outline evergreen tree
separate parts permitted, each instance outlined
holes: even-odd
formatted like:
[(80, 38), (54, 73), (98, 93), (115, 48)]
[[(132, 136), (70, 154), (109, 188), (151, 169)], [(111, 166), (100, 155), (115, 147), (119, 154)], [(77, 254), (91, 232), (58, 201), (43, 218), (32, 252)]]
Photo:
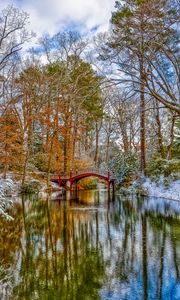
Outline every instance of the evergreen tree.
[[(156, 85), (161, 87), (162, 74), (158, 74), (152, 63), (155, 56), (154, 53), (157, 55), (164, 47), (164, 45), (168, 45), (172, 43), (177, 36), (177, 32), (173, 26), (178, 21), (178, 14), (170, 2), (165, 0), (159, 1), (152, 0), (148, 1), (142, 0), (124, 0), (122, 1), (116, 1), (115, 10), (112, 14), (111, 22), (112, 26), (111, 31), (111, 35), (103, 49), (102, 59), (109, 59), (114, 65), (115, 63), (120, 73), (120, 78), (116, 80), (120, 83), (124, 82), (133, 86), (133, 89), (139, 93), (140, 97), (140, 148), (141, 152), (140, 159), (140, 168), (143, 174), (145, 172), (146, 164), (146, 159), (145, 155), (146, 149), (146, 132), (145, 127), (146, 123), (145, 108), (146, 94), (150, 94), (159, 101), (175, 111), (179, 111), (178, 105), (174, 99), (174, 94), (172, 93), (169, 97), (169, 86), (166, 90), (162, 88), (162, 94), (157, 94), (157, 90)], [(152, 76), (160, 78), (159, 81), (152, 80)], [(163, 67), (163, 74), (167, 73), (167, 68)], [(164, 94), (168, 94), (169, 98), (165, 98)], [(163, 77), (163, 84), (166, 80)]]

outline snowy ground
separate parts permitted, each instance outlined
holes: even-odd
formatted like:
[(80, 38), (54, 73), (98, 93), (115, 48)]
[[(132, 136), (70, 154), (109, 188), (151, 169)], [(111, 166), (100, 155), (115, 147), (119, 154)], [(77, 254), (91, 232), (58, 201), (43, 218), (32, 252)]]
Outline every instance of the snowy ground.
[(178, 200), (180, 201), (180, 180), (177, 180), (171, 183), (167, 186), (164, 185), (163, 180), (164, 179), (160, 179), (158, 183), (153, 182), (149, 179), (146, 179), (143, 183), (142, 185), (145, 191), (147, 191), (148, 196), (163, 198), (169, 199)]
[(6, 209), (9, 207), (13, 204), (13, 200), (12, 195), (15, 193), (16, 189), (16, 184), (12, 181), (14, 180), (7, 178), (9, 179), (4, 179), (0, 178), (0, 215), (1, 215), (9, 219), (13, 219), (7, 214)]

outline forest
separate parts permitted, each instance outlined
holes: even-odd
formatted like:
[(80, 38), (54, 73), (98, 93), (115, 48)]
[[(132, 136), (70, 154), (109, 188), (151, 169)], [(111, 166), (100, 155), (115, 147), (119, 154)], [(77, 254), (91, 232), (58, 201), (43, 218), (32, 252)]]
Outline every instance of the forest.
[[(180, 0), (117, 0), (109, 14), (108, 29), (103, 31), (98, 25), (86, 31), (76, 25), (63, 27), (59, 17), (53, 21), (59, 29), (52, 34), (49, 23), (45, 26), (50, 31), (40, 34), (31, 30), (47, 20), (44, 15), (52, 18), (52, 10), (57, 10), (57, 15), (65, 8), (80, 15), (86, 8), (93, 18), (100, 17), (99, 10), (103, 13), (113, 0), (37, 0), (14, 0), (12, 5), (7, 4), (9, 0), (1, 0), (0, 5), (0, 300), (175, 300), (180, 299), (180, 81)], [(33, 11), (38, 17), (38, 22), (30, 22)], [(71, 24), (67, 16), (63, 11), (64, 23)], [(80, 27), (86, 26), (85, 16)], [(98, 6), (91, 13), (92, 6)]]
[(30, 47), (27, 46), (36, 34), (28, 30), (29, 14), (13, 6), (8, 6), (0, 12), (0, 153), (0, 165), (1, 177), (5, 179), (11, 174), (24, 185), (29, 174), (45, 174), (46, 185), (50, 185), (51, 174), (58, 174), (95, 167), (101, 170), (110, 170), (117, 179), (117, 185), (128, 187), (137, 179), (146, 177), (156, 180), (163, 177), (164, 181), (179, 179), (180, 161), (180, 75), (179, 60), (180, 56), (179, 47), (179, 1), (166, 0), (162, 1), (127, 0), (116, 2), (111, 16), (109, 28), (107, 32), (82, 36), (77, 31), (69, 31), (59, 32), (53, 36), (46, 34), (38, 39), (38, 44)]

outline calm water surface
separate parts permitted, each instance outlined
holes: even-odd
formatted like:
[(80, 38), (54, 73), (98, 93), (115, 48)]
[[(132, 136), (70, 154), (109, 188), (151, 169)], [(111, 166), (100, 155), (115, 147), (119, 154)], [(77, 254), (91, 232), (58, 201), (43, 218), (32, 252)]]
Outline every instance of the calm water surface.
[(117, 196), (114, 202), (108, 202), (108, 195), (106, 191), (90, 191), (79, 194), (79, 201), (64, 201), (59, 198), (42, 200), (34, 197), (23, 199), (15, 206), (13, 212), (14, 221), (0, 220), (0, 299), (42, 300), (64, 299), (69, 300), (103, 299), (116, 300), (139, 300), (146, 299), (180, 300), (180, 203), (161, 199), (125, 198)]

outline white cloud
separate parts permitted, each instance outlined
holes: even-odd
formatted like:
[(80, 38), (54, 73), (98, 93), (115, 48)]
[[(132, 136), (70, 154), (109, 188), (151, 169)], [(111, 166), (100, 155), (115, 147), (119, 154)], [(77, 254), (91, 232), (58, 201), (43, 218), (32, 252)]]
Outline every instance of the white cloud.
[(19, 7), (30, 14), (30, 26), (33, 31), (37, 33), (38, 36), (40, 36), (47, 31), (51, 36), (64, 28), (69, 25), (67, 24), (77, 23), (81, 24), (82, 31), (85, 32), (90, 30), (94, 27), (98, 27), (98, 31), (101, 30), (106, 30), (108, 27), (109, 21), (114, 4), (115, 0), (49, 0), (19, 0), (13, 1), (5, 0), (1, 0), (0, 8), (1, 8), (9, 3), (13, 3), (14, 5)]

